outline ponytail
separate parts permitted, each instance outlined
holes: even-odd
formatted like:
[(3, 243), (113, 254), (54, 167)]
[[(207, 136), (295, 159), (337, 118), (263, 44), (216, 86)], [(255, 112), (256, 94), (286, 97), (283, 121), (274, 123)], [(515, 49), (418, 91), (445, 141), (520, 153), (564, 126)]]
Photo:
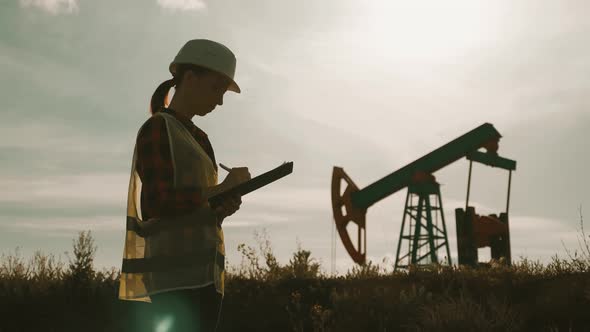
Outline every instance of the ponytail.
[(169, 91), (172, 87), (176, 85), (176, 80), (173, 78), (163, 82), (157, 87), (152, 96), (150, 106), (150, 113), (153, 114), (159, 111), (167, 106), (168, 102), (168, 97)]
[(181, 84), (185, 72), (190, 70), (196, 75), (207, 75), (213, 73), (213, 71), (207, 68), (192, 64), (186, 64), (182, 63), (177, 65), (176, 75), (173, 78), (163, 82), (158, 86), (152, 96), (150, 105), (150, 109), (151, 115), (159, 111), (164, 108), (168, 105), (168, 95), (169, 91), (173, 86), (177, 86)]

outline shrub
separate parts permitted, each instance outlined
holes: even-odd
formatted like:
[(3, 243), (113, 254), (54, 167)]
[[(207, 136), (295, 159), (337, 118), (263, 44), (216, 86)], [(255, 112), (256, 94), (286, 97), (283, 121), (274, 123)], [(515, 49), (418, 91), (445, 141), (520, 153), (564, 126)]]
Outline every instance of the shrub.
[(74, 260), (70, 258), (69, 269), (69, 276), (75, 283), (86, 284), (95, 278), (95, 273), (93, 265), (94, 258), (97, 248), (94, 244), (94, 240), (90, 231), (85, 232), (83, 231), (78, 233), (78, 238), (73, 241)]

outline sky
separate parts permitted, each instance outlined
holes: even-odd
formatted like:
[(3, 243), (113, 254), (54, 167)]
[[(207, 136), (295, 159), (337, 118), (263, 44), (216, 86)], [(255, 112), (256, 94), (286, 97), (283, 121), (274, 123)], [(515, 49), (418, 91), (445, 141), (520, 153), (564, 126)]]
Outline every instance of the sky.
[[(237, 56), (236, 79), (243, 93), (226, 93), (223, 105), (205, 117), (192, 118), (209, 136), (219, 161), (231, 166), (247, 166), (254, 176), (287, 161), (294, 161), (294, 174), (243, 198), (242, 208), (224, 222), (228, 265), (240, 265), (239, 243), (256, 246), (255, 233), (266, 233), (278, 260), (285, 264), (300, 244), (330, 272), (333, 224), (330, 191), (333, 166), (342, 167), (361, 189), (482, 124), (491, 122), (501, 135), (499, 155), (518, 161), (513, 175), (510, 208), (512, 259), (527, 258), (545, 262), (579, 248), (580, 211), (590, 216), (590, 100), (590, 26), (588, 1), (483, 1), (463, 0), (437, 1), (349, 0), (301, 1), (251, 0), (247, 1), (209, 0), (4, 0), (0, 5), (0, 116), (0, 253), (19, 251), (26, 258), (36, 250), (66, 258), (78, 231), (91, 230), (97, 244), (96, 267), (120, 267), (123, 252), (127, 187), (135, 138), (142, 123), (149, 117), (149, 99), (158, 84), (171, 77), (167, 67), (186, 40), (208, 38), (226, 44)], [(392, 265), (398, 240), (406, 193), (404, 189), (376, 203), (367, 212), (367, 258), (375, 262)], [(508, 172), (474, 164), (470, 202), (480, 214), (505, 212)], [(433, 174), (440, 183), (451, 256), (456, 257), (454, 209), (465, 205), (468, 162), (462, 159)], [(354, 264), (337, 237), (335, 272), (344, 273)], [(482, 261), (490, 252), (480, 248)]]

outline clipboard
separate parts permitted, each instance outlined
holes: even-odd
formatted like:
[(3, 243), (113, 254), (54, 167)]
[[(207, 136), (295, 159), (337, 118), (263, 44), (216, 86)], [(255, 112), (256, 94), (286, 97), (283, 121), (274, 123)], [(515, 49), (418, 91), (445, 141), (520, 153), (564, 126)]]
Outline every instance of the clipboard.
[(245, 195), (280, 179), (292, 173), (293, 169), (293, 162), (284, 162), (283, 164), (273, 169), (229, 189), (209, 198), (210, 207), (218, 207), (225, 196), (235, 194)]

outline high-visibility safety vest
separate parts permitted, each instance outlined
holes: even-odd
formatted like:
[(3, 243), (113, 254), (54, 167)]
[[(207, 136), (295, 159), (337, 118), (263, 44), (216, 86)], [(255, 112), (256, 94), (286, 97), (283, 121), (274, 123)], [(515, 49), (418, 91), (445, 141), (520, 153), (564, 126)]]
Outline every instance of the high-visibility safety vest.
[[(137, 145), (134, 152), (128, 192), (127, 217), (127, 225), (118, 299), (151, 302), (149, 295), (173, 290), (198, 288), (214, 284), (219, 293), (224, 294), (224, 279), (225, 251), (223, 231), (217, 223), (215, 214), (207, 201), (190, 214), (176, 217), (153, 219), (143, 221), (141, 217), (140, 200), (142, 182), (136, 170)], [(189, 187), (209, 188), (217, 184), (217, 173), (211, 159), (182, 123), (169, 113), (157, 112), (152, 116), (161, 116), (165, 119), (174, 171), (174, 187), (178, 189)]]

